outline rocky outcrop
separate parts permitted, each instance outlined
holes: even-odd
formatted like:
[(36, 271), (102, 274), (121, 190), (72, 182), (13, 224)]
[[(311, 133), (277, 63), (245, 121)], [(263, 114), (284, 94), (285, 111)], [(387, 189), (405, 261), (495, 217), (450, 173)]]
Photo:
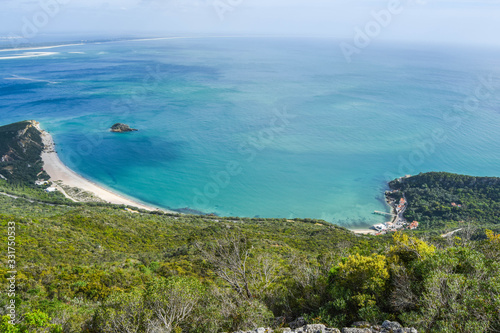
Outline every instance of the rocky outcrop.
[(37, 175), (42, 174), (43, 163), (41, 159), (41, 154), (44, 148), (40, 130), (39, 123), (33, 120), (29, 120), (2, 126), (0, 126), (0, 173), (3, 175), (0, 178), (22, 183), (26, 182), (31, 183), (38, 179)]
[(282, 328), (274, 330), (270, 328), (258, 328), (254, 330), (245, 332), (241, 330), (233, 333), (419, 333), (415, 328), (405, 328), (400, 324), (398, 322), (384, 321), (382, 325), (375, 325), (371, 326), (369, 323), (363, 322), (359, 322), (352, 325), (357, 327), (337, 329), (338, 328), (328, 328), (324, 325), (320, 324), (306, 324), (300, 327), (295, 327), (299, 323), (305, 323), (302, 317), (291, 323), (291, 328)]
[(115, 123), (111, 128), (111, 132), (121, 133), (126, 132), (139, 131), (136, 129), (130, 128), (130, 126), (126, 124), (120, 123)]

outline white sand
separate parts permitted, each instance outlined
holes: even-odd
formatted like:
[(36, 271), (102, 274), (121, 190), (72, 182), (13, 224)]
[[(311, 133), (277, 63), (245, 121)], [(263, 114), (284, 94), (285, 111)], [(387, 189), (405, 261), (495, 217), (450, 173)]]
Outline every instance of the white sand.
[[(140, 208), (151, 211), (159, 209), (124, 197), (100, 186), (84, 178), (73, 171), (63, 164), (56, 153), (52, 136), (48, 132), (41, 130), (43, 142), (45, 146), (45, 150), (42, 154), (42, 159), (44, 163), (44, 169), (48, 174), (52, 182), (60, 181), (65, 185), (72, 187), (76, 187), (94, 193), (96, 196), (109, 203), (122, 205), (122, 204)], [(165, 210), (161, 210), (165, 212), (172, 212)]]
[(376, 233), (376, 231), (371, 229), (349, 229), (353, 232), (357, 234), (370, 234), (375, 235)]

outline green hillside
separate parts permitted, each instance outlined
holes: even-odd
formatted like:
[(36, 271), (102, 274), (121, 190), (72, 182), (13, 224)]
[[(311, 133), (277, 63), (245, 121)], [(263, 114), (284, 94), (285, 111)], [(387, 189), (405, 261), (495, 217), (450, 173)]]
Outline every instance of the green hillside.
[(488, 225), (492, 227), (500, 224), (500, 178), (492, 177), (476, 177), (440, 172), (431, 172), (390, 182), (390, 188), (404, 193), (408, 201), (408, 207), (404, 214), (406, 219), (411, 221), (416, 220), (422, 223), (423, 227), (429, 229), (442, 229), (463, 226), (465, 222), (483, 226)]
[[(43, 149), (43, 145), (39, 130), (35, 127), (36, 123), (32, 121), (24, 121), (0, 127), (0, 170), (1, 178), (7, 179), (13, 182), (19, 183), (28, 182), (34, 183), (43, 166), (40, 156)], [(47, 174), (43, 173), (39, 175), (42, 178), (47, 178)]]

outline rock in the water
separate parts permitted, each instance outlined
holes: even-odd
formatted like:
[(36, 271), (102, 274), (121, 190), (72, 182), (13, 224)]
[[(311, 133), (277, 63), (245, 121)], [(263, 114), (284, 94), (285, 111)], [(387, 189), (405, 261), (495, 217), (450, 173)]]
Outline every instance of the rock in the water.
[(111, 128), (111, 132), (115, 132), (119, 133), (126, 132), (139, 131), (136, 129), (130, 128), (130, 126), (122, 123), (115, 123)]

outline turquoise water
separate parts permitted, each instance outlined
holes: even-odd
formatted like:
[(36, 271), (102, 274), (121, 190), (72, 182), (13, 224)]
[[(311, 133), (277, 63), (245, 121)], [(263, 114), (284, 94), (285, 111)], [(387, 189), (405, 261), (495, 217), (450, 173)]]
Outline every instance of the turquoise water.
[[(344, 59), (335, 41), (323, 39), (204, 38), (90, 44), (41, 50), (58, 53), (47, 56), (18, 59), (0, 59), (0, 124), (27, 119), (37, 119), (54, 136), (62, 161), (86, 177), (122, 193), (163, 208), (187, 208), (226, 216), (297, 217), (319, 218), (347, 226), (363, 226), (384, 221), (384, 217), (371, 214), (375, 210), (388, 210), (382, 199), (387, 180), (404, 175), (428, 171), (446, 171), (482, 176), (500, 176), (500, 51), (476, 50), (430, 46), (374, 45), (364, 50), (349, 65)], [(124, 122), (141, 131), (127, 134), (112, 134), (107, 129), (116, 122)], [(21, 52), (0, 52), (0, 58)]]

